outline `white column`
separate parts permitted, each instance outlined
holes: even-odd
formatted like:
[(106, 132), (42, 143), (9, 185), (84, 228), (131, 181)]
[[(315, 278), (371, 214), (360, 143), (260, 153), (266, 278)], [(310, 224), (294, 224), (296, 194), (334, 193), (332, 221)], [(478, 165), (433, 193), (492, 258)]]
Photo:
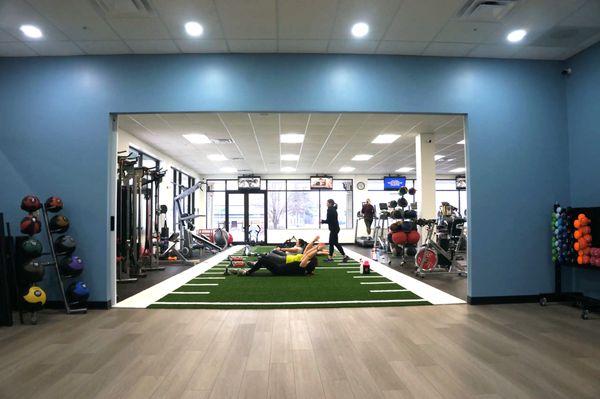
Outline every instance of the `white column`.
[(428, 219), (436, 217), (435, 183), (436, 177), (434, 154), (435, 156), (435, 150), (434, 137), (433, 133), (421, 133), (415, 137), (416, 153), (416, 190), (417, 188), (416, 198), (418, 205), (418, 209), (419, 217)]

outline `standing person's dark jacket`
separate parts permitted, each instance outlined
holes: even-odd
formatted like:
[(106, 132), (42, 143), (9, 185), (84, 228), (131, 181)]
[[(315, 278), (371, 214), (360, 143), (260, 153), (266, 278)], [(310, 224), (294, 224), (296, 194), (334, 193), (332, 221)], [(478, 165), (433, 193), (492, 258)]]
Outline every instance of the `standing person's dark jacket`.
[(364, 218), (372, 219), (374, 218), (375, 210), (374, 206), (372, 204), (366, 203), (362, 206), (362, 213), (364, 216)]
[(327, 212), (326, 219), (321, 221), (324, 224), (328, 224), (329, 228), (330, 231), (334, 231), (339, 232), (340, 228), (338, 218), (337, 210), (335, 206), (332, 206), (328, 207)]

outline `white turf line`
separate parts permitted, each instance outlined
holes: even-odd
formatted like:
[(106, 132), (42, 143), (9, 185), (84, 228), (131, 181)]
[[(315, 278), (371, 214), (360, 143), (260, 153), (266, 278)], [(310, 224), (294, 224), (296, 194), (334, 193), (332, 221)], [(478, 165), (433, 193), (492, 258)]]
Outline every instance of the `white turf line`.
[(202, 291), (204, 292), (186, 291), (174, 291), (170, 293), (167, 295), (177, 294), (194, 295), (198, 294), (199, 295), (206, 295), (210, 294), (210, 292)]
[(397, 284), (396, 282), (390, 281), (383, 281), (381, 282), (362, 282), (359, 284), (364, 285), (371, 285), (388, 284)]
[(155, 302), (154, 305), (226, 305), (245, 306), (278, 305), (309, 305), (332, 304), (358, 304), (381, 303), (391, 303), (414, 302), (425, 302), (428, 300), (422, 299), (392, 299), (390, 300), (360, 300), (338, 301), (327, 301), (293, 302)]
[(404, 289), (390, 289), (386, 290), (370, 290), (371, 293), (378, 293), (395, 292), (408, 292), (408, 290)]
[[(387, 266), (373, 260), (369, 259), (371, 269), (417, 295), (435, 305), (448, 304), (462, 304), (466, 303), (465, 301), (446, 293), (423, 282), (399, 272)], [(346, 253), (352, 258), (360, 262), (360, 259), (368, 258), (350, 249), (345, 249)], [(360, 277), (362, 276), (354, 276), (354, 278)]]
[[(212, 257), (196, 265), (135, 295), (112, 306), (115, 308), (146, 308), (168, 294), (174, 291), (178, 288), (187, 283), (195, 277), (205, 272), (239, 250), (243, 249), (243, 245), (238, 245), (216, 254)], [(212, 278), (217, 280), (217, 277)]]
[(381, 275), (362, 275), (358, 276), (354, 276), (352, 277), (356, 279), (369, 278), (386, 278), (385, 276)]
[(189, 284), (185, 284), (182, 286), (217, 286), (220, 284), (216, 283), (202, 283), (196, 284), (193, 283)]

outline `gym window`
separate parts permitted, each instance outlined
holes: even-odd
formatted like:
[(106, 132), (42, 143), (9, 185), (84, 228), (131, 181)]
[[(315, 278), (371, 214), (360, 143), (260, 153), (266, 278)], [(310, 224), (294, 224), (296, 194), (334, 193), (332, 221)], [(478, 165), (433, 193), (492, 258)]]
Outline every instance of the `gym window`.
[[(269, 230), (298, 229), (318, 229), (320, 220), (325, 218), (326, 212), (326, 200), (332, 198), (338, 205), (338, 216), (341, 229), (353, 229), (353, 194), (352, 189), (353, 181), (349, 179), (334, 179), (333, 190), (310, 190), (310, 179), (262, 179), (261, 188), (267, 192), (267, 224)], [(207, 217), (206, 228), (215, 228), (225, 221), (225, 191), (237, 191), (237, 180), (209, 180), (207, 182), (207, 196), (206, 207)]]

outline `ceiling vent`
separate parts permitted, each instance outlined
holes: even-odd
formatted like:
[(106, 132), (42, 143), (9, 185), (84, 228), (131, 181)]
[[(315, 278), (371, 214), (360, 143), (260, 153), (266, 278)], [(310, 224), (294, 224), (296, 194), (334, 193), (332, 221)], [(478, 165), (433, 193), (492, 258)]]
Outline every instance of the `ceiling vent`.
[(107, 18), (142, 18), (153, 17), (155, 14), (154, 10), (150, 4), (149, 0), (89, 0), (92, 5), (96, 10), (100, 14)]
[(225, 138), (220, 138), (216, 139), (212, 139), (211, 141), (215, 144), (232, 144), (235, 142), (231, 139)]
[(242, 157), (234, 157), (230, 159), (233, 161), (241, 161), (245, 159)]
[(495, 22), (500, 20), (516, 5), (519, 0), (468, 0), (465, 4), (459, 11), (457, 17), (468, 20), (484, 21)]

